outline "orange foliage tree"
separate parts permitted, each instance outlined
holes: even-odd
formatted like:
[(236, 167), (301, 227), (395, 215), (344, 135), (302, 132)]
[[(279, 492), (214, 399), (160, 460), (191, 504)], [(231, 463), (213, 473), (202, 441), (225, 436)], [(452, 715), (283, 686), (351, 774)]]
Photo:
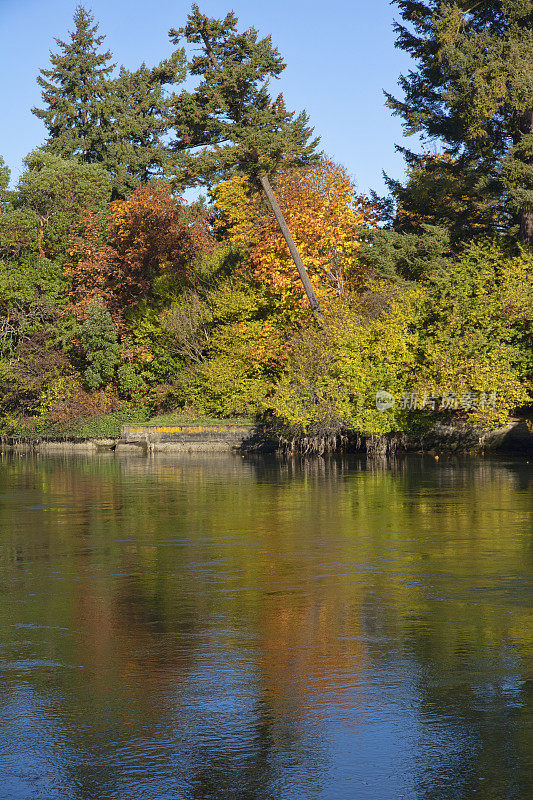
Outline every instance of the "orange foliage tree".
[(81, 217), (79, 229), (70, 241), (69, 260), (66, 268), (72, 282), (71, 297), (73, 311), (82, 316), (90, 300), (101, 299), (117, 318), (150, 294), (154, 279), (164, 274), (172, 282), (184, 285), (190, 280), (194, 264), (200, 256), (213, 248), (214, 240), (210, 233), (207, 215), (196, 207), (186, 205), (182, 200), (173, 198), (168, 187), (156, 183), (138, 188), (128, 199), (111, 202), (105, 215), (87, 212)]
[[(283, 171), (277, 175), (274, 182), (277, 196), (309, 276), (317, 295), (323, 297), (329, 293), (343, 294), (350, 289), (357, 289), (363, 281), (363, 268), (356, 257), (360, 244), (357, 232), (360, 225), (375, 226), (375, 212), (370, 202), (357, 194), (354, 184), (344, 169), (328, 160), (324, 159), (310, 166)], [(239, 176), (220, 184), (214, 191), (215, 202), (219, 216), (219, 230), (233, 242), (246, 245), (250, 250), (250, 262), (255, 278), (266, 286), (287, 305), (299, 304), (304, 298), (302, 287), (287, 246), (272, 215), (263, 207), (259, 196), (251, 192), (251, 187), (247, 179)]]

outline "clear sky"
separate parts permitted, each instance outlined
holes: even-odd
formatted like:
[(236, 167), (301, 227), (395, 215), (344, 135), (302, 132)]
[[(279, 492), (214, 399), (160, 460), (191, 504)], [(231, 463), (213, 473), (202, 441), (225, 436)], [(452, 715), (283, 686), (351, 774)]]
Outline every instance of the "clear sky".
[[(219, 17), (233, 9), (243, 27), (255, 26), (264, 35), (270, 33), (287, 64), (286, 72), (271, 86), (274, 92), (283, 91), (288, 108), (296, 110), (306, 109), (328, 155), (346, 167), (363, 193), (373, 189), (383, 193), (382, 170), (395, 177), (403, 177), (404, 161), (393, 146), (403, 140), (400, 120), (392, 116), (384, 104), (383, 89), (396, 92), (399, 73), (408, 71), (409, 62), (405, 54), (395, 49), (392, 25), (397, 9), (386, 0), (248, 0), (200, 0), (199, 5), (203, 13)], [(53, 37), (65, 39), (71, 29), (76, 0), (0, 0), (0, 85), (2, 116), (0, 131), (0, 153), (16, 178), (20, 174), (23, 157), (46, 138), (43, 123), (31, 114), (31, 108), (40, 104), (40, 90), (35, 80), (40, 68), (49, 66), (49, 52), (58, 50)], [(83, 4), (91, 10), (107, 40), (103, 44), (113, 52), (115, 61), (131, 69), (144, 60), (150, 66), (171, 54), (167, 31), (184, 23), (191, 3), (180, 0), (92, 0)]]

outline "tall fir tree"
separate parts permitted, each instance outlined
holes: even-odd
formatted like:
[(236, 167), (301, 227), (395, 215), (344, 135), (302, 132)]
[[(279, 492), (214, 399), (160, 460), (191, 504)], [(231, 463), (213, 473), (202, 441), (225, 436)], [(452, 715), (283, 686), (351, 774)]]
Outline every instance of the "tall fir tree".
[(44, 120), (50, 135), (44, 149), (65, 158), (76, 157), (85, 162), (98, 163), (107, 170), (112, 179), (114, 196), (122, 197), (153, 178), (170, 176), (172, 160), (166, 139), (169, 130), (173, 95), (168, 89), (183, 80), (186, 74), (184, 50), (178, 50), (152, 69), (143, 64), (133, 72), (122, 67), (115, 78), (111, 74), (114, 68), (109, 51), (99, 52), (105, 37), (97, 34), (98, 27), (93, 18), (82, 6), (78, 6), (74, 15), (75, 28), (68, 43), (56, 39), (61, 54), (51, 54), (52, 69), (42, 71), (38, 80), (46, 107), (32, 111)]
[(109, 94), (107, 81), (114, 67), (111, 51), (99, 52), (105, 37), (97, 34), (98, 26), (83, 6), (77, 6), (74, 16), (74, 28), (67, 43), (57, 38), (59, 53), (50, 53), (51, 69), (43, 69), (37, 80), (42, 90), (44, 108), (33, 108), (33, 113), (44, 122), (49, 134), (46, 149), (65, 158), (76, 157), (85, 162), (92, 163), (104, 160), (108, 130), (104, 120), (109, 119)]
[(115, 192), (124, 195), (152, 179), (169, 177), (172, 172), (173, 158), (167, 142), (167, 136), (171, 122), (173, 95), (167, 89), (184, 80), (186, 74), (185, 53), (178, 49), (171, 57), (151, 69), (143, 63), (137, 70), (131, 71), (121, 67), (118, 77), (109, 82), (108, 90), (109, 102), (108, 106), (110, 117), (106, 122), (109, 132), (105, 156), (106, 166), (112, 175), (115, 183)]
[[(480, 2), (429, 0), (395, 0), (405, 24), (396, 23), (397, 46), (411, 55), (417, 66), (399, 81), (405, 97), (398, 99), (387, 93), (388, 106), (403, 117), (406, 134), (419, 134), (423, 140), (442, 144), (445, 157), (438, 160), (402, 148), (412, 173), (429, 171), (423, 185), (431, 199), (431, 170), (438, 181), (435, 194), (440, 199), (451, 197), (450, 209), (457, 208), (453, 226), (457, 236), (467, 236), (473, 227), (511, 231), (524, 242), (533, 243), (533, 0), (484, 0)], [(420, 205), (417, 192), (421, 182), (418, 178), (406, 186), (390, 181), (391, 189), (400, 201), (403, 213)], [(466, 205), (460, 201), (466, 197), (471, 199)]]
[(244, 174), (257, 181), (262, 188), (283, 234), (301, 279), (313, 312), (320, 315), (319, 303), (273, 191), (269, 178), (281, 166), (302, 165), (316, 159), (318, 139), (312, 139), (307, 114), (303, 112), (296, 116), (287, 110), (282, 94), (272, 99), (268, 87), (268, 80), (279, 76), (285, 65), (270, 36), (260, 39), (254, 27), (239, 34), (237, 17), (231, 12), (223, 19), (210, 18), (200, 13), (198, 6), (194, 3), (186, 25), (178, 30), (172, 29), (169, 34), (174, 45), (184, 39), (190, 44), (199, 46), (200, 54), (192, 56), (188, 64), (191, 74), (201, 79), (194, 92), (182, 91), (174, 103), (174, 128), (178, 137), (174, 143), (184, 183), (190, 185), (205, 184), (210, 185), (235, 174)]

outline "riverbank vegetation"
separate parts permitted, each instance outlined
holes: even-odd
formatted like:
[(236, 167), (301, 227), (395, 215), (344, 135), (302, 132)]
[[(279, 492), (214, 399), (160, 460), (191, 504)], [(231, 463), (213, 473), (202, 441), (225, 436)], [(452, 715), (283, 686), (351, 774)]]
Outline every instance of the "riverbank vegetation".
[[(18, 186), (9, 190), (9, 169), (0, 159), (0, 432), (10, 435), (60, 435), (75, 431), (99, 430), (164, 414), (268, 420), (287, 436), (335, 437), (347, 428), (367, 435), (416, 429), (445, 418), (494, 425), (533, 403), (533, 104), (530, 0), (471, 7), (401, 1), (397, 44), (413, 56), (415, 69), (400, 81), (403, 97), (386, 99), (394, 113), (402, 114), (407, 132), (420, 134), (425, 145), (421, 153), (405, 151), (409, 172), (404, 184), (388, 178), (389, 198), (363, 197), (343, 167), (321, 151), (305, 113), (292, 114), (268, 84), (285, 66), (270, 38), (240, 29), (233, 13), (220, 20), (205, 18), (195, 5), (184, 27), (169, 33), (174, 52), (157, 66), (117, 70), (90, 13), (78, 7), (69, 40), (58, 42), (49, 68), (41, 70), (42, 108), (34, 110), (49, 131), (45, 144), (28, 155)], [(206, 195), (191, 203), (182, 194), (192, 186), (205, 186)]]

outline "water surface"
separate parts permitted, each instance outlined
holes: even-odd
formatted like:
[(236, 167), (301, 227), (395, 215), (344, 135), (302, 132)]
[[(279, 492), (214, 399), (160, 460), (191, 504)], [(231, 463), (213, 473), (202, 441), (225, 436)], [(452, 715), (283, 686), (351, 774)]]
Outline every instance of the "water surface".
[(524, 461), (452, 461), (414, 458), (387, 465), (350, 460), (295, 462), (210, 456), (173, 458), (2, 458), (0, 468), (0, 800), (360, 800), (529, 800), (533, 795), (533, 608), (532, 601), (533, 468)]

